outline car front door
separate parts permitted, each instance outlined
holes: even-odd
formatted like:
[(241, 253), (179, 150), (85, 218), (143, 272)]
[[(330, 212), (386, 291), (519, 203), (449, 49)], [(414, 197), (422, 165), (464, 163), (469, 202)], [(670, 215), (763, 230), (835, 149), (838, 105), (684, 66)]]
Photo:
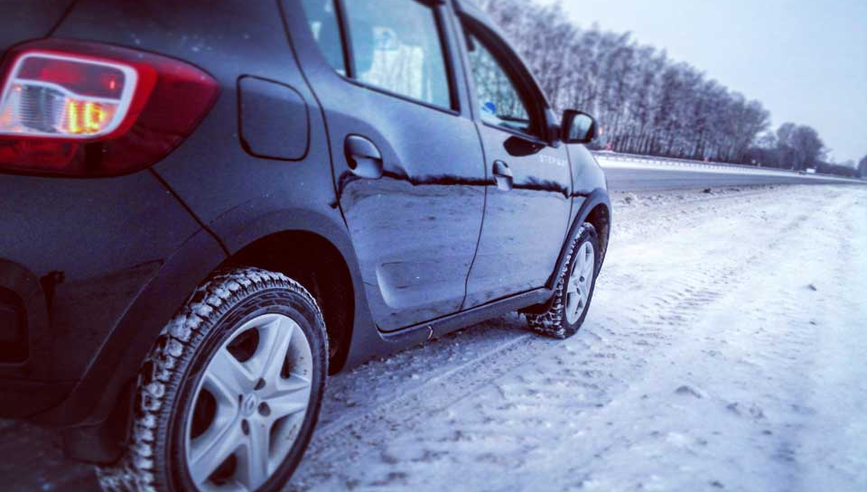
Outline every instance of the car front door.
[(566, 146), (549, 141), (549, 122), (553, 116), (544, 97), (532, 77), (517, 56), (499, 36), (479, 23), (467, 19), (464, 24), (467, 63), (475, 106), (479, 109), (476, 123), (482, 139), (488, 174), (492, 178), (487, 190), (485, 217), (477, 254), (469, 278), (465, 309), (544, 286), (554, 270), (567, 231), (571, 205), (571, 173)]
[(325, 114), (331, 146), (337, 201), (349, 228), (374, 320), (382, 331), (393, 331), (457, 312), (465, 298), (467, 277), (478, 242), (485, 200), (483, 153), (469, 107), (469, 98), (460, 64), (451, 63), (461, 55), (450, 23), (444, 21), (452, 14), (450, 4), (435, 1), (403, 0), (301, 0), (309, 28), (295, 42), (308, 79)]

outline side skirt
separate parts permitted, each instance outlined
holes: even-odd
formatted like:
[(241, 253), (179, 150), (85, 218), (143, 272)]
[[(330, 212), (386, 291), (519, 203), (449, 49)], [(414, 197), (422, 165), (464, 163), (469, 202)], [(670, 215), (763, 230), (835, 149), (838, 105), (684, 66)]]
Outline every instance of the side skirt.
[(553, 296), (553, 290), (546, 288), (541, 288), (493, 301), (458, 313), (415, 325), (392, 332), (380, 332), (380, 336), (387, 342), (403, 345), (407, 343), (416, 343), (445, 335), (476, 323), (530, 306), (548, 301)]

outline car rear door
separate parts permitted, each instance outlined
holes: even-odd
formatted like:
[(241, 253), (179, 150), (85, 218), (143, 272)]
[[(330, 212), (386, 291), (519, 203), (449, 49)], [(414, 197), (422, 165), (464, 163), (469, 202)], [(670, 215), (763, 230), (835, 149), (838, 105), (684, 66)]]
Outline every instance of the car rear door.
[(332, 151), (332, 161), (339, 206), (343, 212), (356, 251), (373, 317), (381, 330), (390, 332), (459, 311), (466, 292), (466, 280), (476, 249), (484, 208), (484, 168), (481, 144), (469, 111), (468, 95), (460, 65), (451, 62), (459, 56), (452, 23), (446, 22), (452, 7), (439, 1), (399, 0), (302, 0), (303, 12), (294, 1), (284, 1), (284, 9), (298, 8), (309, 24), (300, 32), (291, 12), (287, 16), (295, 45), (306, 75), (324, 112)]
[(571, 172), (566, 147), (549, 137), (553, 115), (541, 91), (519, 58), (493, 30), (470, 18), (465, 18), (463, 25), (471, 92), (478, 115), (476, 123), (482, 139), (488, 173), (494, 179), (487, 190), (486, 209), (477, 255), (468, 279), (468, 289), (465, 309), (544, 286), (554, 270), (567, 231), (571, 205)]

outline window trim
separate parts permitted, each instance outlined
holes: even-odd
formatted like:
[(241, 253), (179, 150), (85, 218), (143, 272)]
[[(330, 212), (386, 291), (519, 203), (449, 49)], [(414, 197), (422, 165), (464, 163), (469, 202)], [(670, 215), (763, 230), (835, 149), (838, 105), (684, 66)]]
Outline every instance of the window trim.
[[(335, 9), (335, 15), (338, 29), (340, 33), (341, 47), (343, 55), (345, 76), (348, 76), (355, 72), (354, 61), (351, 55), (351, 47), (352, 45), (349, 30), (344, 27), (345, 12), (342, 0), (331, 0)], [(343, 77), (344, 75), (337, 72), (337, 70), (331, 67), (335, 73)]]
[(355, 72), (355, 63), (352, 54), (352, 48), (353, 44), (347, 22), (347, 15), (343, 4), (343, 0), (332, 0), (335, 7), (336, 18), (341, 37), (343, 55), (344, 57), (345, 75), (333, 70), (336, 74), (344, 78), (349, 78), (353, 76)]
[(444, 5), (442, 0), (404, 0), (419, 3), (431, 9), (433, 15), (446, 75), (449, 97), (449, 106), (442, 106), (403, 94), (372, 84), (361, 81), (356, 76), (355, 61), (353, 57), (353, 45), (348, 16), (345, 9), (344, 0), (334, 0), (336, 14), (341, 34), (346, 71), (346, 75), (341, 74), (334, 69), (334, 73), (347, 82), (366, 89), (453, 115), (461, 115), (461, 110), (451, 42), (445, 20)]
[(465, 40), (464, 48), (469, 66), (467, 68), (471, 101), (479, 107), (478, 93), (475, 78), (467, 44), (471, 35), (493, 56), (511, 82), (526, 108), (531, 124), (530, 129), (526, 132), (490, 123), (483, 120), (480, 113), (477, 120), (485, 126), (495, 129), (535, 142), (550, 146), (547, 124), (546, 111), (550, 109), (550, 105), (544, 97), (528, 69), (520, 60), (504, 39), (478, 20), (462, 13), (460, 20), (461, 26)]
[(501, 131), (510, 135), (521, 138), (529, 142), (541, 144), (547, 147), (552, 147), (551, 143), (545, 140), (540, 136), (515, 130), (507, 127), (496, 125), (482, 121), (481, 123), (485, 126), (492, 129)]
[(438, 105), (402, 94), (371, 84), (360, 81), (360, 80), (348, 77), (335, 72), (335, 74), (346, 82), (361, 88), (367, 89), (381, 94), (419, 105), (445, 113), (453, 115), (461, 115), (458, 110)]

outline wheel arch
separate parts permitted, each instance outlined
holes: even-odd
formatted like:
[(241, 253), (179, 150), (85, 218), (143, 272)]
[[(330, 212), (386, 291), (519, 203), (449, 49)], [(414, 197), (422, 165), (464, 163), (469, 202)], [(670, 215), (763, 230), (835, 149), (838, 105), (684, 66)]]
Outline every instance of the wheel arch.
[(299, 282), (313, 295), (323, 312), (329, 341), (329, 367), (332, 374), (340, 371), (346, 362), (353, 329), (355, 305), (355, 293), (349, 266), (343, 254), (333, 243), (323, 236), (307, 230), (285, 230), (261, 238), (248, 245), (226, 260), (225, 266), (250, 266), (280, 272)]
[(581, 223), (588, 222), (593, 225), (597, 232), (601, 250), (600, 255), (600, 261), (597, 270), (601, 267), (605, 257), (610, 239), (611, 213), (609, 206), (602, 203), (597, 203), (589, 212)]
[(215, 230), (224, 241), (230, 254), (223, 264), (251, 266), (278, 271), (298, 281), (313, 294), (323, 311), (330, 342), (338, 349), (332, 356), (329, 367), (333, 374), (344, 367), (354, 335), (354, 326), (370, 317), (356, 255), (344, 221), (336, 209), (292, 208), (281, 208), (274, 197), (249, 204), (241, 211), (230, 214), (216, 221)]
[(547, 288), (554, 289), (559, 273), (565, 265), (568, 258), (569, 248), (580, 231), (581, 225), (586, 222), (590, 222), (596, 229), (602, 251), (600, 260), (597, 270), (601, 268), (607, 249), (610, 237), (611, 217), (611, 206), (608, 192), (602, 188), (597, 188), (588, 194), (582, 203), (571, 225), (562, 247), (555, 267), (546, 284)]
[[(600, 260), (596, 272), (601, 268), (607, 249), (610, 237), (611, 217), (611, 208), (609, 196), (607, 190), (603, 188), (598, 188), (586, 195), (574, 219), (566, 236), (554, 269), (545, 285), (548, 290), (554, 292), (560, 271), (564, 268), (569, 256), (569, 249), (580, 232), (582, 223), (589, 222), (593, 225), (597, 232), (601, 248)], [(554, 299), (553, 295), (548, 301), (521, 309), (520, 312), (525, 313), (537, 314), (547, 311), (550, 307)]]
[[(222, 267), (243, 265), (279, 271), (297, 280), (326, 306), (344, 306), (348, 311), (323, 310), (327, 325), (330, 318), (329, 338), (336, 337), (338, 350), (332, 353), (332, 372), (338, 372), (347, 360), (357, 319), (365, 319), (366, 300), (363, 296), (354, 252), (342, 221), (307, 210), (273, 210), (256, 218), (236, 221), (237, 228), (227, 227), (216, 230), (221, 242), (203, 228), (184, 244), (163, 266), (127, 312), (87, 373), (67, 400), (33, 420), (46, 425), (64, 427), (64, 446), (67, 454), (80, 460), (99, 463), (109, 463), (118, 457), (129, 434), (129, 416), (133, 403), (135, 377), (143, 360), (165, 324), (205, 279)], [(311, 269), (326, 267), (326, 274), (311, 274)], [(338, 288), (329, 288), (328, 281), (339, 283)]]

